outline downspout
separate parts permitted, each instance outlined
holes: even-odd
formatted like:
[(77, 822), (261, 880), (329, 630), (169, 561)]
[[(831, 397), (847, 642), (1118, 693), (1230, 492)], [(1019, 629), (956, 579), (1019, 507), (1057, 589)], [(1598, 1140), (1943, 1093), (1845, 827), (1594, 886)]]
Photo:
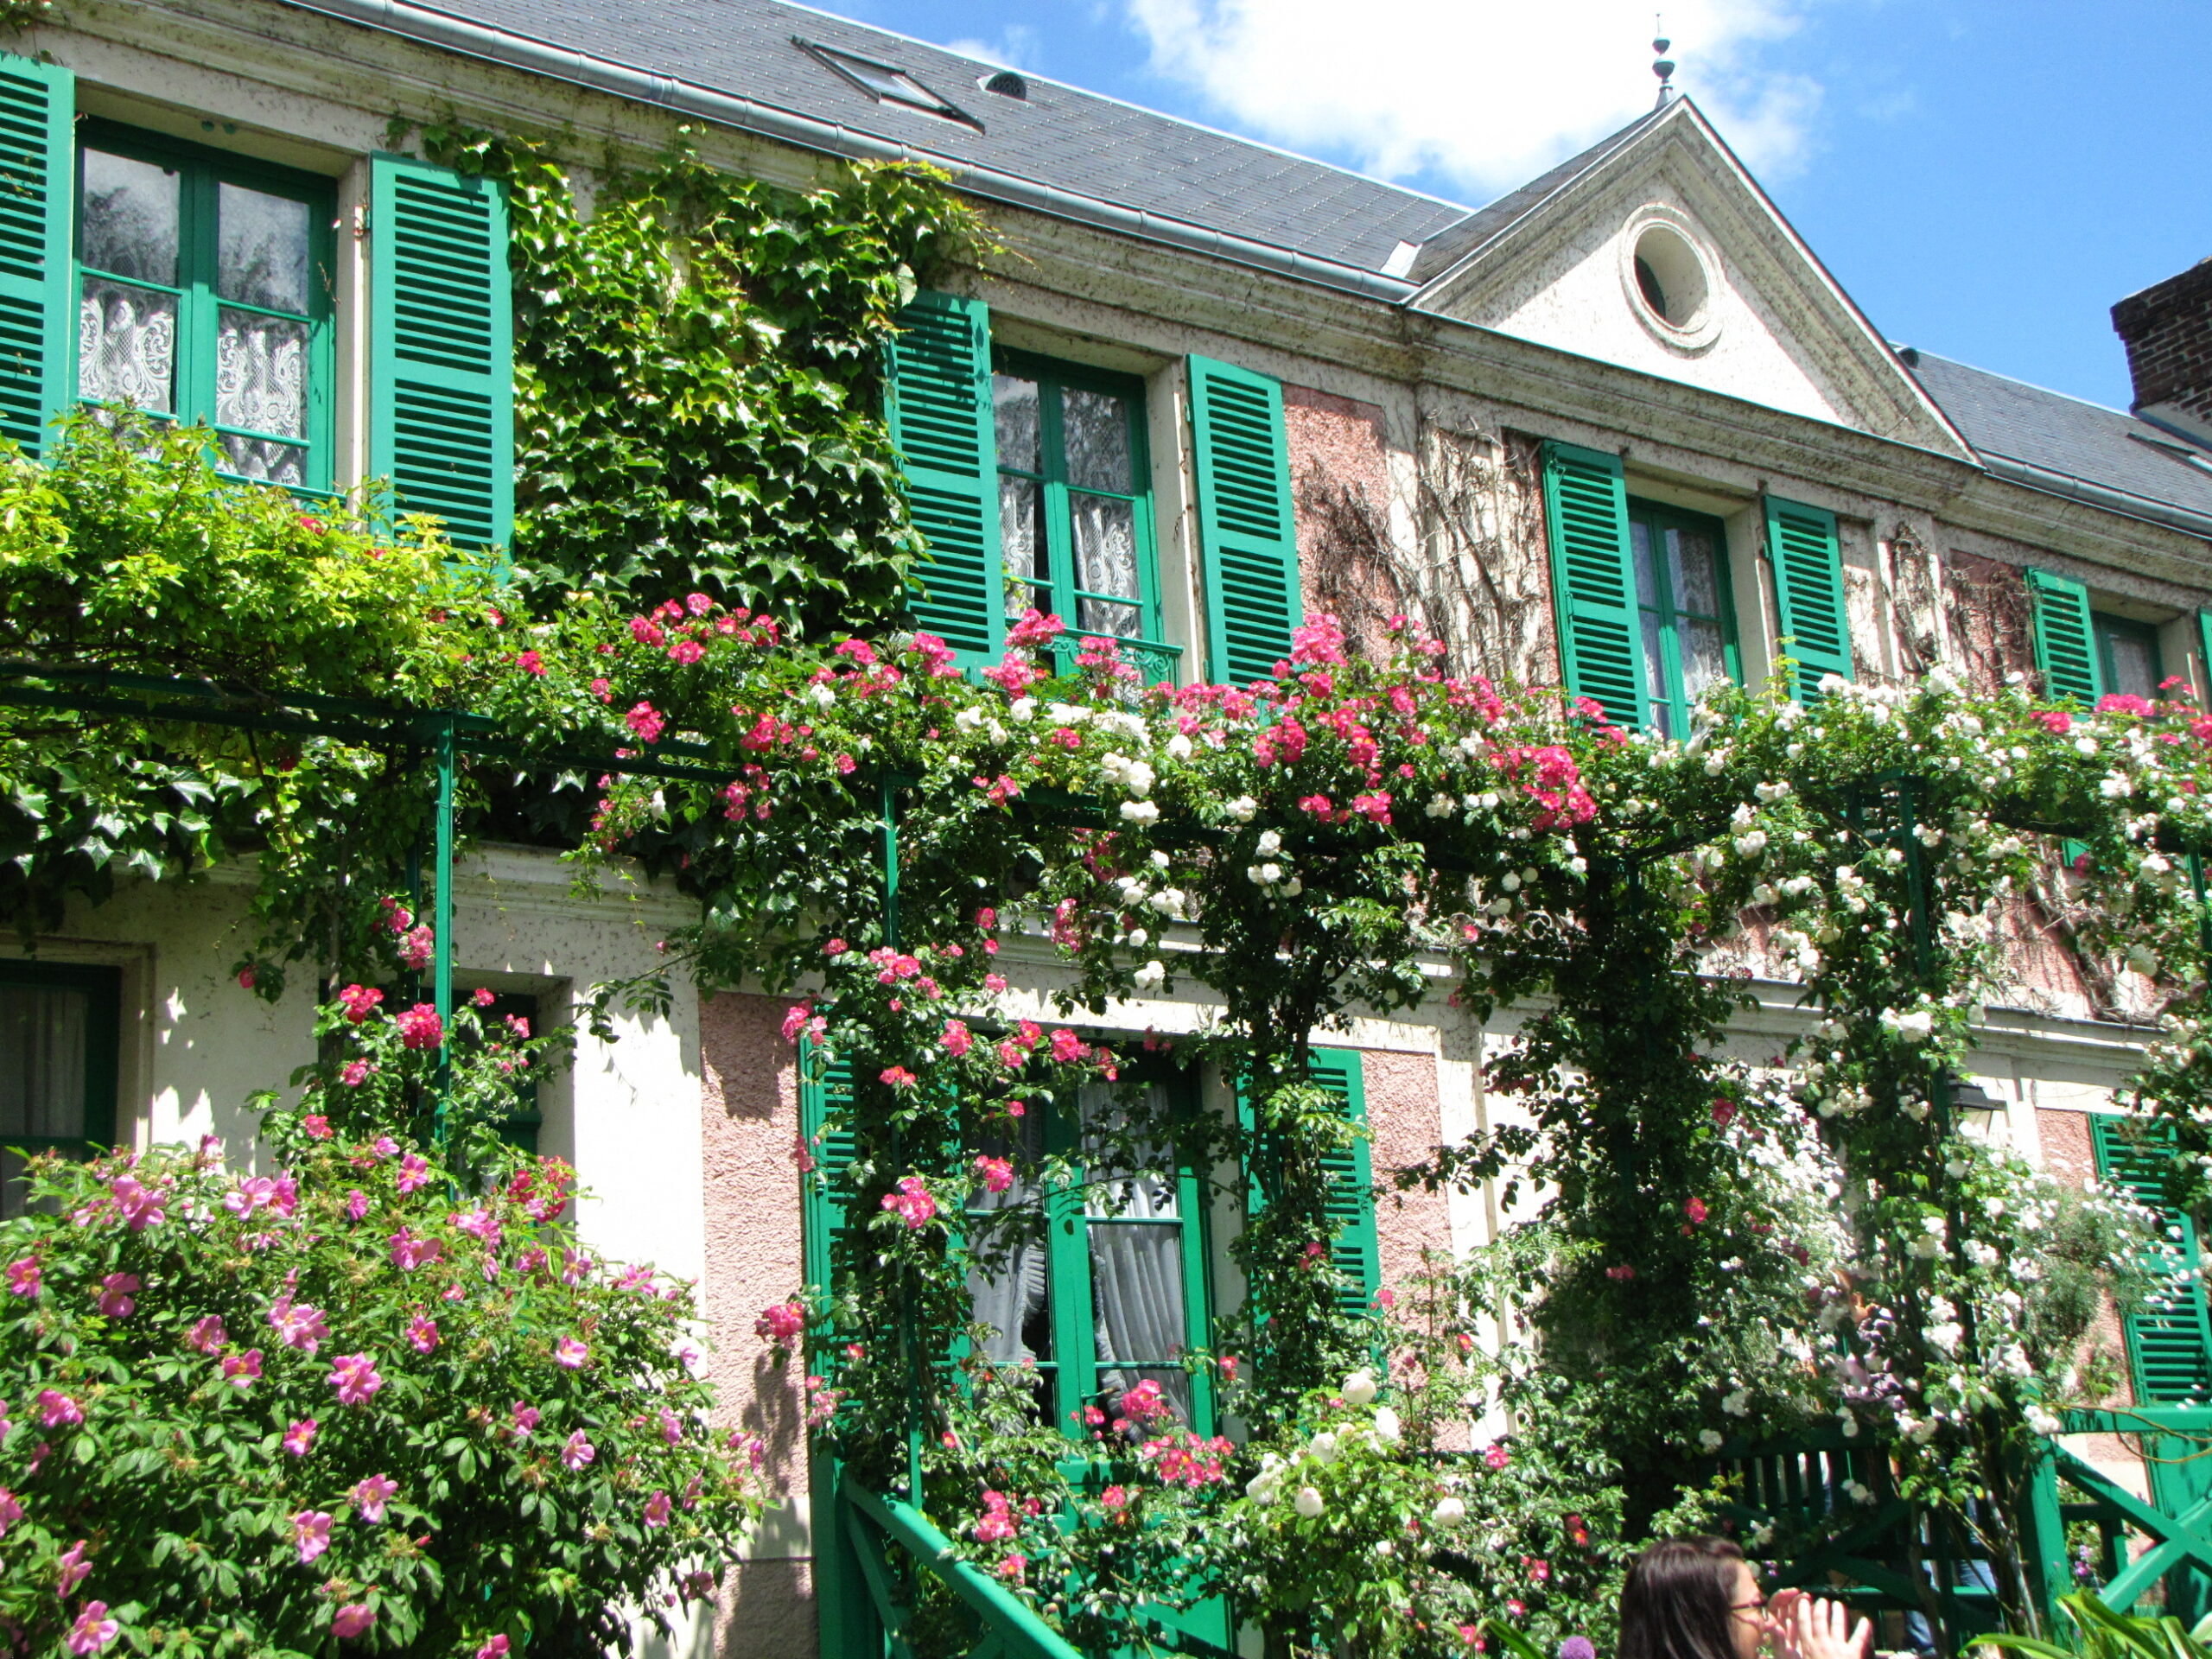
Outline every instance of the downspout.
[(653, 105), (818, 153), (864, 162), (922, 162), (949, 173), (957, 187), (973, 195), (1391, 303), (1402, 303), (1417, 290), (1414, 283), (1099, 199), (734, 95), (454, 16), (404, 0), (289, 0), (298, 7), (519, 71)]

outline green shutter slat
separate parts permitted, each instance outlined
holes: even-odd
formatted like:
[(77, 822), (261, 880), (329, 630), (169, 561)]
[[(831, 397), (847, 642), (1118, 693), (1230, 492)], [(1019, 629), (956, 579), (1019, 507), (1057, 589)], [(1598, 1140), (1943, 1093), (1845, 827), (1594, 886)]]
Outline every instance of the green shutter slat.
[(1564, 682), (1569, 693), (1598, 702), (1611, 721), (1639, 729), (1649, 722), (1649, 701), (1630, 548), (1624, 473), (1619, 457), (1553, 441), (1544, 449), (1544, 497)]
[(1194, 355), (1188, 359), (1200, 548), (1206, 616), (1208, 676), (1216, 683), (1242, 684), (1268, 678), (1292, 649), (1292, 633), (1303, 618), (1303, 602), (1280, 382), (1232, 365)]
[(1836, 518), (1827, 511), (1770, 497), (1766, 501), (1766, 538), (1776, 583), (1783, 652), (1796, 663), (1792, 696), (1802, 704), (1817, 702), (1819, 681), (1831, 673), (1849, 683), (1854, 677)]
[[(2127, 1314), (2126, 1336), (2137, 1404), (2170, 1404), (2212, 1400), (2212, 1316), (2202, 1283), (2184, 1280), (2178, 1288)], [(2174, 1248), (2183, 1268), (2198, 1260), (2198, 1242), (2191, 1221), (2167, 1200), (2164, 1166), (2170, 1156), (2171, 1130), (2145, 1141), (2130, 1137), (2122, 1128), (2126, 1119), (2100, 1113), (2089, 1118), (2099, 1178), (2153, 1211), (2166, 1242)]]
[(2076, 580), (2031, 568), (2026, 573), (2033, 606), (2036, 664), (2043, 677), (2044, 695), (2053, 700), (2071, 699), (2086, 706), (2093, 704), (2102, 693), (2101, 677), (2086, 587)]
[[(1361, 1051), (1319, 1047), (1311, 1051), (1311, 1078), (1338, 1099), (1349, 1121), (1362, 1133), (1349, 1147), (1338, 1148), (1323, 1159), (1329, 1183), (1323, 1206), (1332, 1224), (1330, 1254), (1332, 1264), (1348, 1281), (1340, 1294), (1340, 1306), (1349, 1317), (1370, 1314), (1381, 1280), (1370, 1146), (1364, 1133), (1367, 1124)], [(1244, 1084), (1239, 1078), (1236, 1090), (1240, 1124), (1249, 1136), (1254, 1120)], [(1248, 1171), (1248, 1209), (1256, 1216), (1264, 1205), (1258, 1180)]]
[(919, 628), (942, 637), (964, 664), (995, 662), (1002, 652), (1004, 635), (1003, 571), (995, 445), (988, 308), (982, 301), (924, 290), (903, 310), (887, 357), (887, 414), (893, 442), (901, 456), (912, 522), (929, 543), (929, 554), (912, 575), (909, 607)]
[(512, 338), (506, 197), (499, 181), (466, 176), (398, 155), (372, 156), (370, 472), (392, 481), (397, 512), (435, 514), (456, 544), (502, 548), (511, 540), (513, 507)]
[(830, 1112), (845, 1110), (851, 1100), (851, 1075), (848, 1063), (831, 1058), (823, 1062), (810, 1039), (803, 1039), (799, 1047), (801, 1131), (815, 1166), (803, 1176), (803, 1254), (807, 1282), (827, 1289), (832, 1278), (831, 1243), (845, 1226), (848, 1174), (855, 1152), (850, 1124), (824, 1129)]
[(35, 457), (43, 454), (51, 437), (47, 426), (68, 402), (73, 384), (73, 250), (74, 85), (72, 71), (59, 66), (0, 54), (0, 433)]

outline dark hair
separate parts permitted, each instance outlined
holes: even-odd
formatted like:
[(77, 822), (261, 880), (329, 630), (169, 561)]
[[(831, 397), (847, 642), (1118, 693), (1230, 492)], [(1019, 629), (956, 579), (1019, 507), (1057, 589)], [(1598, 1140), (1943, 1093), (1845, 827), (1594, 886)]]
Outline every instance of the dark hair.
[(1737, 1543), (1714, 1535), (1663, 1540), (1644, 1549), (1630, 1566), (1621, 1596), (1617, 1659), (1736, 1659), (1732, 1605), (1738, 1581), (1737, 1566), (1745, 1559)]

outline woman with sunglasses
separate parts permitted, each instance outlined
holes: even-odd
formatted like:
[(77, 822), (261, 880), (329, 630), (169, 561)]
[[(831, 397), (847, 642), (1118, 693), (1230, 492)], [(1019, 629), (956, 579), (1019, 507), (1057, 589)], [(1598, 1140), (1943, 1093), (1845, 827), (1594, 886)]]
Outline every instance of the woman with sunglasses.
[(1758, 1659), (1763, 1648), (1770, 1649), (1775, 1659), (1869, 1659), (1872, 1627), (1863, 1617), (1853, 1627), (1849, 1610), (1839, 1602), (1811, 1596), (1798, 1589), (1779, 1590), (1770, 1600), (1762, 1596), (1756, 1573), (1735, 1542), (1708, 1536), (1665, 1540), (1645, 1549), (1630, 1566), (1622, 1593), (1618, 1659)]

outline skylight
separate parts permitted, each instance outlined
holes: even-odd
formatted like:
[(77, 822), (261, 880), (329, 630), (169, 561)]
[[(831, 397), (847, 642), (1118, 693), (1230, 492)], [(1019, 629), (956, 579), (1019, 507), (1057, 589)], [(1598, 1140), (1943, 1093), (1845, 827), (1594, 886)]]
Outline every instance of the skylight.
[(982, 123), (899, 67), (796, 37), (794, 43), (878, 101), (918, 111), (982, 130)]

